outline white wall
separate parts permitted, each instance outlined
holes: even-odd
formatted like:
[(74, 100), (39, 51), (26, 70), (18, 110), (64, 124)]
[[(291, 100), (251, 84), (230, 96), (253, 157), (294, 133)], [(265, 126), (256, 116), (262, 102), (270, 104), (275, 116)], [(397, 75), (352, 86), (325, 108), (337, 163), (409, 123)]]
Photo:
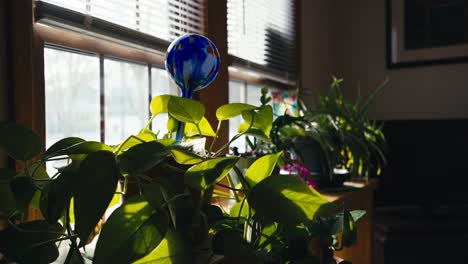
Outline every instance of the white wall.
[[(332, 70), (345, 79), (345, 94), (352, 97), (357, 94), (357, 85), (360, 84), (362, 94), (367, 93), (388, 77), (390, 83), (376, 99), (374, 104), (371, 108), (371, 113), (380, 119), (427, 119), (450, 118), (468, 118), (468, 63), (392, 70), (386, 69), (385, 52), (386, 43), (385, 22), (385, 0), (336, 0), (332, 1), (320, 0), (303, 0), (303, 6), (302, 13), (311, 15), (303, 15), (302, 35), (305, 36), (302, 42), (304, 87), (312, 87), (316, 84), (323, 85), (328, 80), (326, 71)], [(307, 48), (313, 41), (321, 41), (320, 46), (327, 46), (321, 50), (315, 50), (315, 60)], [(325, 5), (331, 5), (334, 9), (331, 14), (323, 11)], [(328, 24), (330, 20), (338, 21), (333, 27)], [(314, 23), (312, 27), (306, 26)], [(314, 19), (312, 14), (317, 14)], [(331, 18), (333, 16), (342, 18)]]

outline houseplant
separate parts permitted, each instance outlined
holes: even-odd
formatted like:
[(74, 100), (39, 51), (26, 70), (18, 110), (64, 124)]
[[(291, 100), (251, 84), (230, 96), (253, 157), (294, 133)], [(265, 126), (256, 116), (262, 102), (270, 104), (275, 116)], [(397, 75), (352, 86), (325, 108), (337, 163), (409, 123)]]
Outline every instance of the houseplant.
[[(96, 226), (101, 225), (102, 215), (112, 203), (115, 195), (125, 196), (124, 200), (102, 225), (92, 263), (283, 263), (289, 262), (317, 263), (333, 260), (327, 249), (339, 249), (343, 246), (350, 246), (356, 239), (355, 221), (363, 214), (359, 211), (349, 212), (338, 205), (330, 203), (316, 191), (297, 179), (278, 175), (275, 168), (282, 151), (266, 155), (256, 160), (244, 174), (235, 166), (240, 158), (221, 154), (235, 140), (245, 134), (267, 138), (272, 125), (271, 118), (264, 118), (272, 109), (268, 106), (258, 107), (236, 103), (222, 106), (215, 111), (220, 124), (241, 114), (245, 122), (240, 125), (240, 133), (219, 149), (206, 148), (195, 152), (191, 139), (209, 137), (217, 138), (217, 134), (204, 116), (204, 106), (195, 100), (168, 95), (154, 97), (151, 103), (153, 117), (163, 113), (169, 113), (168, 134), (161, 138), (146, 127), (115, 146), (71, 137), (60, 140), (42, 153), (39, 137), (29, 129), (10, 123), (0, 123), (0, 146), (8, 155), (24, 165), (24, 170), (18, 173), (8, 170), (0, 170), (0, 211), (4, 212), (8, 223), (6, 228), (0, 232), (0, 250), (5, 260), (23, 263), (50, 263), (58, 257), (57, 243), (68, 243), (69, 249), (65, 263), (84, 263), (83, 250), (93, 237)], [(230, 191), (224, 198), (236, 200), (236, 204), (228, 211), (210, 203), (215, 184)], [(67, 160), (67, 164), (54, 175), (48, 175), (43, 166), (47, 162), (59, 159)], [(26, 221), (28, 207), (38, 207), (44, 216), (43, 220)], [(240, 187), (218, 183), (232, 170), (236, 172), (229, 175), (242, 183)], [(338, 232), (343, 232), (342, 243), (337, 243), (332, 238)], [(181, 130), (181, 122), (186, 123)], [(327, 250), (320, 250), (323, 245)]]

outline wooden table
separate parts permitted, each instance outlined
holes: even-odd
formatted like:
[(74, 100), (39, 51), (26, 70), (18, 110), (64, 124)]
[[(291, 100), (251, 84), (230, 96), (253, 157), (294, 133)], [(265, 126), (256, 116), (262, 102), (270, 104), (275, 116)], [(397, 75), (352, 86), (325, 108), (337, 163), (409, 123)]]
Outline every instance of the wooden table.
[(372, 180), (366, 184), (362, 184), (362, 187), (338, 192), (321, 192), (329, 201), (334, 202), (342, 203), (344, 207), (350, 210), (366, 210), (366, 215), (357, 222), (357, 243), (350, 248), (345, 248), (339, 252), (335, 252), (335, 255), (356, 264), (372, 264), (373, 227), (374, 215), (373, 197), (377, 184), (377, 180)]

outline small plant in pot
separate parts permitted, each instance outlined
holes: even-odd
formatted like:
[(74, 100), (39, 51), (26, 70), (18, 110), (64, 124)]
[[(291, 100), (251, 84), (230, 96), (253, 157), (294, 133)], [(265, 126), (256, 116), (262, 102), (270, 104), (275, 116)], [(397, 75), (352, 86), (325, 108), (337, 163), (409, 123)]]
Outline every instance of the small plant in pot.
[[(330, 203), (319, 193), (296, 178), (278, 174), (277, 163), (284, 153), (280, 151), (259, 157), (243, 174), (236, 166), (239, 157), (223, 155), (223, 151), (238, 138), (245, 135), (268, 138), (272, 126), (271, 107), (235, 103), (221, 106), (216, 111), (219, 127), (229, 119), (241, 115), (245, 122), (239, 126), (239, 133), (219, 149), (212, 149), (212, 145), (199, 149), (195, 146), (196, 139), (211, 137), (216, 140), (217, 134), (205, 117), (205, 108), (201, 103), (188, 98), (201, 85), (182, 87), (186, 98), (168, 95), (156, 96), (151, 103), (151, 111), (154, 117), (162, 113), (169, 113), (168, 133), (161, 138), (146, 127), (135, 135), (131, 135), (119, 145), (112, 146), (75, 137), (61, 139), (42, 153), (39, 137), (29, 129), (10, 123), (0, 123), (0, 148), (23, 165), (24, 170), (17, 172), (5, 169), (0, 171), (0, 209), (7, 223), (5, 228), (0, 231), (0, 262), (39, 263), (51, 263), (59, 257), (58, 244), (64, 244), (69, 247), (64, 263), (167, 263), (336, 263), (330, 250), (337, 250), (352, 245), (356, 239), (355, 222), (363, 215), (362, 211), (348, 211), (340, 205)], [(203, 62), (198, 52), (210, 51), (207, 47), (214, 47), (210, 41), (198, 35), (185, 35), (170, 46), (182, 53), (186, 47), (190, 52), (181, 56), (182, 60)], [(200, 80), (214, 80), (209, 76), (195, 76), (190, 72), (179, 72), (168, 63), (169, 72), (177, 79), (192, 80), (184, 85)], [(68, 162), (54, 175), (48, 175), (43, 164), (59, 159)], [(212, 194), (236, 202), (230, 209), (211, 204)], [(101, 220), (107, 208), (112, 206), (115, 195), (125, 197), (103, 224)], [(39, 208), (45, 218), (27, 221), (28, 207)], [(86, 254), (97, 227), (100, 231), (93, 256)], [(185, 40), (189, 43), (199, 42), (200, 51), (189, 45), (177, 46)], [(225, 177), (230, 177), (228, 186), (219, 182)], [(333, 236), (342, 232), (341, 242)], [(230, 183), (240, 181), (239, 186)]]

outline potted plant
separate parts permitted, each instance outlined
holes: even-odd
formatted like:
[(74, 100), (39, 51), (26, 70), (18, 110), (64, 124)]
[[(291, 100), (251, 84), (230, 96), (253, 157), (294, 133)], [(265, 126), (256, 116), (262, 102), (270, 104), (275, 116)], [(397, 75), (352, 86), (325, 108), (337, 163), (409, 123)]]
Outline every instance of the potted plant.
[[(236, 139), (247, 134), (260, 138), (269, 136), (272, 120), (264, 115), (271, 112), (271, 107), (235, 103), (222, 106), (215, 111), (220, 124), (241, 114), (245, 122), (239, 126), (240, 133), (219, 149), (209, 147), (198, 149), (193, 143), (195, 138), (213, 137), (216, 141), (217, 134), (204, 116), (205, 110), (202, 104), (191, 99), (168, 95), (154, 97), (151, 103), (152, 119), (160, 113), (169, 113), (168, 134), (160, 138), (145, 126), (137, 135), (131, 135), (119, 145), (112, 146), (75, 137), (61, 139), (42, 153), (39, 137), (29, 129), (12, 123), (0, 123), (0, 148), (23, 165), (24, 169), (19, 172), (4, 169), (0, 170), (0, 209), (7, 223), (5, 228), (0, 231), (0, 261), (26, 263), (51, 263), (58, 258), (58, 243), (69, 247), (64, 263), (85, 263), (88, 259), (95, 263), (287, 263), (336, 263), (329, 251), (351, 245), (356, 239), (355, 221), (363, 215), (362, 211), (350, 211), (328, 201), (316, 191), (300, 180), (278, 174), (276, 167), (282, 151), (261, 156), (243, 173), (235, 167), (240, 157), (222, 155), (223, 151)], [(59, 159), (67, 161), (67, 165), (61, 167), (55, 175), (48, 175), (43, 164)], [(230, 209), (211, 204), (212, 194), (236, 201)], [(45, 219), (27, 221), (28, 207), (38, 207)], [(124, 196), (123, 201), (103, 223), (102, 216), (115, 202), (115, 196)], [(97, 241), (94, 253), (91, 257), (86, 250), (92, 239)], [(225, 176), (233, 177), (228, 186), (219, 182)], [(334, 240), (333, 235), (342, 232), (341, 242)], [(215, 185), (227, 191), (212, 190)], [(239, 186), (232, 184), (234, 180), (240, 182)]]

